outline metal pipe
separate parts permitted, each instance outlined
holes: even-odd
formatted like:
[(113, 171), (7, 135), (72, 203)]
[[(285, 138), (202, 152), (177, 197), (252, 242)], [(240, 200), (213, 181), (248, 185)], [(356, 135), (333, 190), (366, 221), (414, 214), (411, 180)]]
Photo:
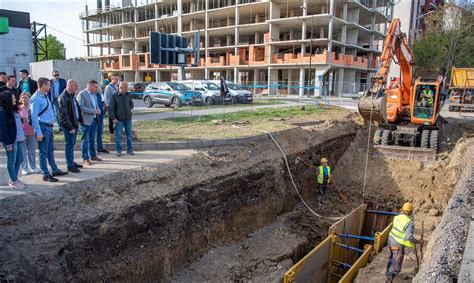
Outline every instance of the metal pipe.
[(400, 214), (397, 212), (380, 211), (375, 210), (366, 210), (367, 213), (379, 214), (386, 215), (391, 215), (395, 216)]
[(335, 262), (336, 264), (341, 266), (342, 268), (349, 269), (353, 266), (347, 263), (342, 262), (335, 260), (333, 260), (334, 264)]
[(333, 275), (337, 277), (342, 278), (343, 276), (336, 273), (331, 273), (331, 275)]
[(339, 243), (334, 243), (337, 245), (346, 249), (358, 252), (359, 253), (363, 253), (364, 251), (364, 250), (357, 248), (347, 245)]
[(349, 234), (336, 234), (337, 236), (345, 238), (350, 238), (363, 240), (370, 241), (374, 241), (374, 237), (366, 236), (361, 236)]

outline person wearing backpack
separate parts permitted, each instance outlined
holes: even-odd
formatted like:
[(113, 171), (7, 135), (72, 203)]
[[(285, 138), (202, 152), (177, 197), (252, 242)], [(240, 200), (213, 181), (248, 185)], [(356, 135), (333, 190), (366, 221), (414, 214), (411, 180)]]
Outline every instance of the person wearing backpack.
[[(56, 119), (54, 111), (51, 102), (47, 96), (51, 86), (49, 79), (42, 77), (38, 79), (38, 89), (32, 97), (30, 103), (31, 122), (37, 138), (39, 147), (39, 155), (40, 167), (43, 172), (43, 181), (52, 182), (56, 182), (59, 180), (55, 176), (63, 176), (69, 174), (60, 170), (57, 166), (54, 156), (54, 139), (53, 124)], [(52, 172), (53, 173), (49, 174), (48, 163), (51, 168)]]

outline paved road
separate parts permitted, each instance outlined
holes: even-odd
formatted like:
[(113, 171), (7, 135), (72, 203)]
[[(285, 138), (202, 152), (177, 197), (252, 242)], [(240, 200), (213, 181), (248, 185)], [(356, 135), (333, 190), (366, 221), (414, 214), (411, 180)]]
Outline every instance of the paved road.
[[(94, 162), (93, 166), (84, 169), (78, 174), (69, 173), (68, 175), (60, 178), (60, 182), (54, 183), (43, 182), (41, 174), (30, 175), (26, 176), (20, 176), (21, 180), (27, 184), (26, 188), (22, 190), (13, 190), (5, 186), (7, 175), (3, 174), (3, 180), (0, 180), (0, 199), (35, 191), (52, 188), (72, 182), (94, 178), (122, 170), (135, 168), (154, 164), (167, 162), (188, 157), (197, 152), (193, 150), (179, 150), (175, 151), (146, 151), (136, 152), (136, 156), (131, 156), (125, 155), (120, 158), (113, 154), (104, 154), (99, 156), (105, 160), (102, 162)], [(55, 151), (55, 155), (59, 168), (63, 170), (66, 168), (63, 151)], [(76, 152), (76, 162), (80, 162), (80, 152)], [(3, 156), (0, 156), (0, 162), (4, 162)], [(5, 173), (6, 168), (0, 168)]]
[[(298, 103), (290, 101), (288, 101), (283, 104), (279, 104), (261, 105), (255, 106), (251, 104), (247, 106), (242, 107), (238, 107), (226, 106), (225, 108), (218, 106), (212, 108), (200, 109), (197, 107), (193, 108), (193, 110), (179, 111), (172, 111), (149, 113), (144, 113), (136, 114), (132, 117), (134, 121), (145, 121), (162, 120), (170, 118), (183, 117), (195, 117), (216, 114), (229, 113), (245, 111), (250, 111), (255, 109), (270, 108), (285, 107), (298, 105)], [(141, 110), (140, 106), (135, 110)]]

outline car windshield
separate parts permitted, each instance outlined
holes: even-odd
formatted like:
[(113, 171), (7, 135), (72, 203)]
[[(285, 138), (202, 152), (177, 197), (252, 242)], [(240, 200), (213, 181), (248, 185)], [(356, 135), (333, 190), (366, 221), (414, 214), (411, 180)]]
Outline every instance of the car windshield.
[(190, 88), (184, 85), (185, 84), (177, 83), (168, 83), (169, 86), (174, 90), (190, 90)]
[(235, 84), (231, 83), (227, 83), (228, 88), (232, 90), (240, 90), (243, 89), (239, 86)]
[(203, 83), (209, 91), (210, 90), (219, 90), (219, 86), (217, 84), (213, 83)]

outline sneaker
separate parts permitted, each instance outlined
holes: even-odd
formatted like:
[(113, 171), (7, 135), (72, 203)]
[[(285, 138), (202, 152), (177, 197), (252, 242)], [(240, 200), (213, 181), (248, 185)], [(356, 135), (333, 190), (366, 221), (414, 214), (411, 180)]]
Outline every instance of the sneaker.
[(91, 160), (94, 161), (104, 161), (102, 159), (96, 156), (97, 157), (92, 157)]
[(13, 189), (22, 189), (26, 186), (25, 185), (18, 181), (13, 181), (15, 182), (10, 182), (9, 185), (10, 188)]
[(116, 155), (119, 157), (123, 156), (122, 155), (122, 153), (117, 153)]
[(28, 170), (22, 169), (22, 175), (25, 176), (30, 174), (30, 172)]
[(82, 167), (84, 166), (77, 163), (75, 161), (73, 167), (80, 168), (84, 168)]
[(38, 174), (42, 172), (41, 169), (37, 168), (35, 168), (29, 171), (33, 174)]
[(136, 154), (132, 151), (128, 151), (130, 152), (127, 152), (127, 154), (132, 156)]
[(75, 173), (80, 173), (80, 170), (76, 167), (69, 167), (68, 170), (68, 172)]
[(43, 181), (52, 182), (56, 182), (60, 181), (56, 178), (50, 175), (46, 176), (43, 176)]
[(58, 170), (52, 173), (52, 176), (56, 177), (57, 176), (63, 176), (68, 174), (68, 172), (64, 172), (58, 169)]
[(103, 153), (108, 153), (106, 154), (110, 153), (108, 150), (104, 149), (99, 149), (98, 152)]

